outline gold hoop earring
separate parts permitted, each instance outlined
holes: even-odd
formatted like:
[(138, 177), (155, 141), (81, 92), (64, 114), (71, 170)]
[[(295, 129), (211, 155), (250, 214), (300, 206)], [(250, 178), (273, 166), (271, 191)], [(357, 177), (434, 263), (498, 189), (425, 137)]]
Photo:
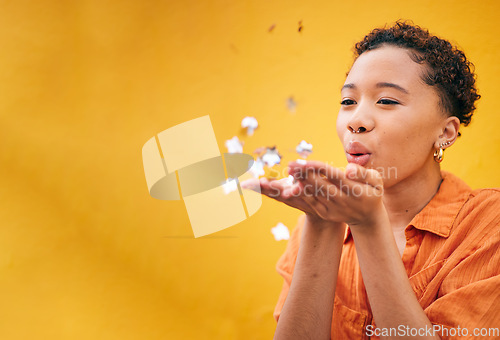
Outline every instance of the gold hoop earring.
[(444, 143), (440, 143), (439, 150), (435, 150), (434, 155), (433, 153), (434, 159), (437, 163), (441, 163), (443, 160), (444, 152), (444, 148), (451, 144), (451, 141), (448, 141)]
[(434, 160), (438, 163), (441, 163), (443, 159), (444, 152), (442, 148), (440, 146), (439, 150), (436, 150), (433, 155), (434, 156)]

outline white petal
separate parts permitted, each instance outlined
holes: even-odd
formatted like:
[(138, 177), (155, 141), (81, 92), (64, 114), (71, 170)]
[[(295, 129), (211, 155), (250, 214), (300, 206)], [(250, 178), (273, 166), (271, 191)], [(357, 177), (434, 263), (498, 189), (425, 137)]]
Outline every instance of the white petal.
[(307, 143), (305, 140), (302, 140), (296, 148), (296, 150), (299, 154), (300, 153), (305, 151), (312, 152), (312, 148), (313, 148), (312, 144)]
[(276, 241), (284, 240), (288, 240), (290, 238), (290, 234), (289, 230), (283, 223), (279, 222), (275, 227), (271, 228), (271, 231), (274, 236)]
[(242, 143), (238, 138), (239, 137), (235, 136), (231, 139), (230, 140), (226, 140), (225, 145), (228, 150), (228, 153), (241, 153), (243, 152), (243, 148)]
[(278, 164), (280, 163), (280, 159), (279, 155), (273, 154), (267, 154), (263, 155), (262, 159), (265, 164), (270, 167), (275, 166), (273, 165)]
[(264, 166), (264, 164), (260, 158), (259, 158), (253, 162), (253, 164), (249, 170), (253, 175), (256, 179), (257, 178), (265, 174), (265, 172), (263, 168)]
[(295, 180), (293, 176), (291, 175), (290, 175), (286, 178), (286, 182), (284, 182), (288, 185), (292, 186), (294, 184), (294, 180)]
[(262, 161), (269, 167), (271, 167), (275, 165), (275, 164), (279, 164), (281, 160), (281, 156), (280, 156), (278, 151), (275, 147), (273, 148), (268, 148), (262, 157)]
[(244, 117), (241, 123), (242, 128), (247, 128), (247, 135), (251, 136), (252, 134), (253, 136), (254, 130), (258, 127), (258, 123), (255, 117)]
[(224, 190), (224, 194), (226, 194), (226, 195), (234, 191), (238, 190), (237, 183), (238, 182), (234, 179), (229, 178), (222, 186), (223, 190)]

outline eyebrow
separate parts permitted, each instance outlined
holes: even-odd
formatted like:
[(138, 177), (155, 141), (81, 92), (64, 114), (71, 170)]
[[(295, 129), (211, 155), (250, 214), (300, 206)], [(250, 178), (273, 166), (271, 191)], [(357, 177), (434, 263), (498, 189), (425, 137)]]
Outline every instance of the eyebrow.
[[(409, 91), (397, 84), (388, 82), (380, 82), (375, 85), (377, 89), (378, 88), (393, 88), (402, 92), (406, 94), (409, 94)], [(341, 90), (341, 91), (347, 88), (352, 89), (356, 89), (357, 87), (355, 84), (351, 83), (346, 83), (348, 84), (344, 84)]]

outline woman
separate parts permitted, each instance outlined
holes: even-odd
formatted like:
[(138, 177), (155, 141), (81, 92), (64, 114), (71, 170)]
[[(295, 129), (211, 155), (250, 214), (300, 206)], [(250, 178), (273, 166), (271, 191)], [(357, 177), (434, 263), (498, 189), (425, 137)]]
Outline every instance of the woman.
[(483, 328), (500, 327), (500, 251), (500, 190), (494, 189), (472, 190), (454, 175), (441, 171), (439, 166), (445, 149), (452, 146), (459, 135), (460, 124), (468, 125), (477, 99), (474, 76), (465, 55), (448, 43), (411, 24), (398, 21), (392, 28), (374, 30), (356, 45), (356, 59), (341, 90), (341, 107), (337, 121), (337, 132), (343, 144), (349, 164), (345, 171), (314, 161), (289, 163), (289, 172), (297, 179), (293, 185), (284, 180), (275, 181), (245, 182), (244, 187), (259, 185), (262, 193), (305, 212), (276, 268), (286, 280), (274, 313), (278, 320), (275, 339), (361, 339), (372, 337), (418, 336), (430, 339), (485, 335)]

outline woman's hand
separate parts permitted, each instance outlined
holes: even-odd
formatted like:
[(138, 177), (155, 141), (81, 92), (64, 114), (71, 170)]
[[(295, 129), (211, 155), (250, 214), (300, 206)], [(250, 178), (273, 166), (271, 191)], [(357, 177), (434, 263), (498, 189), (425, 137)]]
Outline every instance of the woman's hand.
[(382, 201), (383, 189), (383, 181), (381, 175), (375, 170), (367, 169), (355, 164), (348, 164), (345, 172), (339, 169), (317, 161), (309, 161), (305, 164), (300, 164), (296, 162), (289, 163), (289, 172), (296, 180), (295, 184), (290, 184), (288, 179), (274, 180), (270, 181), (265, 178), (245, 181), (241, 183), (243, 188), (255, 188), (260, 185), (261, 193), (295, 208), (302, 210), (307, 214), (308, 218), (340, 223), (345, 222), (351, 226), (372, 224), (384, 210)]
[(347, 165), (345, 172), (339, 169), (317, 161), (310, 161), (305, 164), (299, 164), (291, 161), (289, 173), (299, 180), (304, 191), (303, 198), (321, 218), (330, 221), (347, 223), (351, 226), (372, 224), (384, 209), (382, 200), (383, 192), (383, 178), (376, 170), (370, 169), (351, 163)]
[(317, 215), (313, 208), (301, 197), (300, 186), (298, 182), (291, 185), (288, 178), (277, 180), (269, 180), (264, 177), (259, 179), (252, 179), (246, 180), (240, 183), (241, 187), (245, 189), (250, 189), (258, 191), (260, 187), (260, 193), (278, 201), (305, 212), (308, 216), (308, 218), (313, 218)]

